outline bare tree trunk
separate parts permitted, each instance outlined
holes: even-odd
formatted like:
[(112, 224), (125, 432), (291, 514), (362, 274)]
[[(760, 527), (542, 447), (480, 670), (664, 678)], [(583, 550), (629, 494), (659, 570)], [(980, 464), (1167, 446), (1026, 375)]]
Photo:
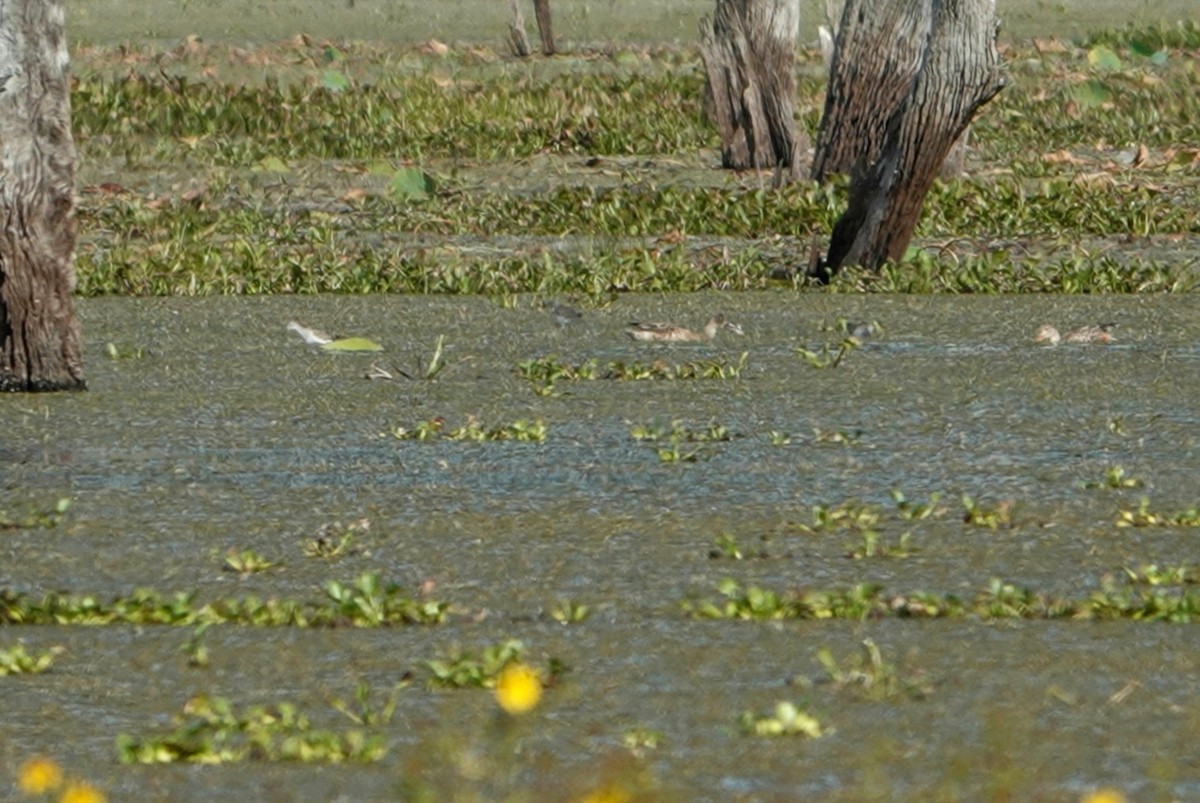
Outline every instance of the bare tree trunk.
[(4, 220), (0, 232), (0, 391), (42, 391), (85, 388), (81, 356), (81, 335), (72, 300), (74, 280), (72, 266), (76, 237), (74, 198), (75, 151), (71, 132), (63, 0), (0, 0), (0, 215)]
[(547, 56), (553, 55), (556, 51), (552, 27), (550, 0), (534, 0), (535, 12), (539, 34), (542, 44), (543, 54)]
[[(847, 0), (835, 58), (835, 71), (854, 54), (863, 76), (852, 90), (860, 99), (838, 124), (849, 125), (852, 119), (864, 119), (872, 98), (880, 98), (878, 108), (895, 108), (879, 131), (881, 136), (853, 158), (848, 209), (835, 224), (827, 259), (809, 270), (815, 276), (826, 280), (844, 264), (857, 264), (874, 269), (887, 260), (898, 260), (907, 248), (919, 218), (922, 202), (947, 156), (978, 110), (1006, 85), (1007, 79), (995, 42), (996, 25), (994, 0)], [(915, 75), (904, 92), (893, 72)], [(832, 156), (813, 168), (828, 169)], [(900, 102), (891, 100), (900, 92)]]
[(702, 18), (700, 25), (701, 53), (706, 68), (710, 115), (717, 126), (722, 140), (722, 163), (724, 167), (738, 169), (778, 167), (792, 180), (799, 178), (799, 162), (805, 146), (794, 120), (794, 101), (796, 94), (794, 62), (799, 23), (799, 0), (717, 0), (714, 16)]
[[(878, 54), (878, 43), (867, 38), (857, 41), (857, 64), (844, 60), (835, 64), (837, 34), (842, 28), (841, 22), (845, 4), (844, 0), (825, 0), (826, 25), (819, 27), (820, 43), (824, 62), (830, 77), (825, 113), (822, 118), (811, 174), (812, 179), (821, 183), (832, 173), (849, 174), (858, 158), (871, 161), (883, 136), (883, 129), (896, 107), (877, 109), (875, 115), (868, 108), (853, 108), (856, 102), (864, 103), (869, 99), (856, 94), (863, 88), (853, 85), (866, 75), (902, 82), (906, 74), (911, 81), (916, 72), (896, 74), (888, 72), (892, 65), (872, 64), (870, 60)], [(940, 175), (944, 178), (955, 178), (964, 175), (969, 135), (969, 127), (955, 143), (941, 168)], [(895, 96), (885, 89), (882, 98), (870, 97), (871, 102), (895, 100)], [(830, 97), (839, 98), (831, 108)]]
[(523, 58), (529, 56), (531, 51), (525, 28), (524, 18), (518, 0), (511, 0), (511, 7), (513, 14), (513, 20), (509, 23), (510, 37), (510, 43), (516, 56)]

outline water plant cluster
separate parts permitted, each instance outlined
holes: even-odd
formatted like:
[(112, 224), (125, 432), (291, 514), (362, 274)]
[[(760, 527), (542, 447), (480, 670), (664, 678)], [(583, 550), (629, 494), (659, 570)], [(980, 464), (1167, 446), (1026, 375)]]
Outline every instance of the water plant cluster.
[(255, 596), (220, 598), (201, 603), (196, 592), (163, 593), (152, 589), (142, 589), (104, 601), (90, 595), (50, 593), (37, 597), (8, 589), (0, 590), (0, 624), (126, 624), (189, 626), (204, 624), (235, 624), (265, 627), (327, 627), (336, 626), (377, 627), (414, 624), (436, 624), (445, 620), (450, 611), (450, 603), (406, 596), (399, 585), (382, 582), (378, 574), (366, 572), (348, 585), (332, 579), (325, 584), (323, 600), (261, 599)]
[(706, 359), (672, 363), (660, 359), (652, 362), (612, 360), (602, 364), (593, 358), (575, 364), (561, 361), (555, 356), (540, 357), (519, 363), (516, 369), (518, 375), (532, 383), (537, 395), (548, 396), (557, 395), (555, 384), (559, 381), (603, 380), (626, 381), (662, 380), (736, 379), (740, 377), (747, 364), (749, 353), (744, 351), (736, 361), (720, 358)]
[(542, 420), (530, 421), (521, 419), (508, 424), (486, 427), (473, 417), (468, 417), (467, 421), (459, 427), (447, 429), (445, 418), (437, 417), (419, 423), (410, 428), (398, 426), (391, 430), (391, 436), (400, 440), (412, 440), (424, 442), (445, 440), (474, 442), (495, 441), (508, 441), (542, 443), (547, 439), (548, 425)]
[[(277, 292), (574, 293), (595, 298), (610, 292), (764, 288), (800, 264), (811, 234), (826, 237), (845, 202), (845, 186), (799, 183), (773, 190), (754, 178), (731, 180), (710, 166), (716, 135), (704, 119), (702, 70), (695, 50), (658, 48), (629, 65), (596, 64), (584, 71), (542, 72), (536, 64), (500, 64), (477, 49), (435, 55), (299, 40), (261, 48), (259, 80), (247, 82), (241, 52), (199, 43), (166, 56), (153, 48), (86, 49), (74, 60), (73, 121), (82, 159), (89, 164), (124, 163), (132, 173), (208, 165), (179, 191), (147, 192), (109, 184), (91, 186), (79, 209), (83, 236), (78, 257), (79, 291), (86, 294), (192, 295)], [(936, 184), (928, 197), (916, 245), (900, 264), (872, 274), (849, 271), (833, 291), (982, 292), (1137, 292), (1186, 289), (1195, 255), (1119, 248), (1121, 242), (1161, 241), (1197, 233), (1195, 206), (1181, 202), (1197, 188), (1200, 160), (1196, 79), (1185, 52), (1165, 43), (1148, 55), (1146, 42), (1176, 41), (1172, 34), (1133, 32), (1116, 42), (1015, 48), (1010, 57), (1015, 78), (972, 129), (974, 153), (969, 179)], [(813, 76), (818, 53), (803, 54), (798, 108), (810, 133), (819, 118), (824, 84)], [(489, 181), (487, 170), (533, 159), (555, 177), (548, 191), (536, 168), (527, 180)], [(515, 246), (483, 256), (469, 245), (482, 237), (519, 239)], [(546, 250), (550, 238), (568, 247)]]

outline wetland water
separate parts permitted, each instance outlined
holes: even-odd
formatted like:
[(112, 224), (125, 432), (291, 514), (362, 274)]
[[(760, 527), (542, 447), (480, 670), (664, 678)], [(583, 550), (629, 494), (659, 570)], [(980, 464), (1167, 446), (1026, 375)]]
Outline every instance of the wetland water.
[[(73, 504), (60, 527), (0, 532), (0, 588), (37, 593), (59, 589), (111, 598), (142, 586), (214, 596), (320, 598), (322, 583), (373, 571), (414, 591), (423, 583), (459, 609), (446, 625), (376, 629), (211, 628), (206, 635), (213, 665), (191, 670), (180, 650), (192, 631), (176, 627), (0, 627), (0, 638), (34, 648), (67, 647), (49, 674), (5, 678), (0, 760), (6, 775), (31, 753), (71, 751), (62, 760), (121, 799), (382, 800), (392, 798), (406, 767), (448, 762), (435, 740), (481, 733), (493, 706), (486, 691), (407, 689), (386, 732), (391, 752), (380, 765), (237, 764), (214, 767), (123, 767), (115, 762), (116, 733), (160, 734), (188, 697), (203, 692), (248, 705), (293, 700), (332, 728), (350, 725), (327, 705), (364, 682), (379, 692), (451, 649), (521, 639), (532, 662), (557, 657), (572, 668), (522, 726), (527, 783), (560, 800), (621, 748), (622, 734), (639, 727), (663, 734), (644, 759), (665, 793), (684, 800), (983, 799), (1005, 788), (1017, 799), (1065, 800), (1105, 783), (1144, 799), (1200, 798), (1196, 753), (1198, 640), (1189, 624), (1022, 620), (698, 621), (680, 612), (684, 599), (713, 598), (723, 577), (781, 590), (877, 583), (894, 593), (933, 592), (970, 598), (995, 578), (1050, 593), (1083, 598), (1126, 566), (1194, 564), (1194, 528), (1116, 528), (1114, 518), (1145, 494), (1161, 512), (1195, 507), (1200, 455), (1200, 310), (1194, 297), (915, 297), (779, 293), (625, 296), (564, 329), (527, 297), (509, 309), (480, 298), (366, 297), (82, 300), (91, 391), (74, 395), (0, 397), (0, 509), (13, 512), (69, 494)], [(568, 362), (734, 360), (749, 355), (738, 379), (558, 382), (559, 397), (540, 397), (514, 372), (518, 362), (553, 354)], [(820, 647), (851, 660), (865, 637), (930, 690), (923, 699), (864, 700), (821, 681)], [(885, 543), (911, 529), (909, 556), (847, 557), (862, 539), (848, 530), (805, 534), (812, 508), (851, 500), (880, 506)], [(455, 427), (471, 414), (490, 426), (537, 418), (549, 426), (544, 444), (398, 441), (387, 432), (442, 415)], [(626, 320), (665, 319), (696, 325), (718, 309), (745, 327), (746, 336), (672, 347), (636, 344), (621, 333)], [(718, 422), (737, 437), (706, 446), (706, 460), (667, 465), (629, 430), (676, 420), (699, 429)], [(832, 733), (818, 740), (741, 736), (737, 715), (788, 699), (805, 705)], [(839, 341), (821, 328), (839, 319), (878, 320), (885, 329), (834, 369), (812, 369), (793, 349)], [(381, 341), (383, 355), (330, 355), (308, 348), (283, 330), (288, 319)], [(1075, 324), (1116, 321), (1116, 345), (1043, 348), (1030, 342), (1038, 323)], [(324, 523), (371, 520), (354, 553), (333, 562), (304, 556), (303, 545)], [(434, 382), (364, 380), (371, 362), (415, 373), (442, 334), (452, 366)], [(962, 523), (962, 493), (989, 505), (1014, 501), (1012, 525), (993, 530)], [(892, 489), (919, 501), (938, 491), (947, 513), (915, 524), (890, 515)], [(221, 568), (227, 549), (252, 549), (283, 566), (243, 578)], [(1127, 490), (1084, 487), (1118, 464), (1146, 486)], [(546, 613), (567, 598), (591, 607), (587, 621), (563, 627)], [(712, 556), (722, 535), (745, 546), (746, 560)], [(139, 359), (108, 359), (106, 343), (146, 349)], [(845, 432), (850, 443), (826, 442), (815, 433)]]

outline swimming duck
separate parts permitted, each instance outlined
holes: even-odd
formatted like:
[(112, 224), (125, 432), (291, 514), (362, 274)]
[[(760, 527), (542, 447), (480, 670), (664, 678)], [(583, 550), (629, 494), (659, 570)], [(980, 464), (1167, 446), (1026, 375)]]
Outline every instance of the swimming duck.
[(1034, 338), (1034, 343), (1047, 343), (1051, 345), (1056, 345), (1061, 342), (1072, 343), (1112, 343), (1114, 338), (1110, 330), (1116, 325), (1112, 323), (1103, 323), (1103, 324), (1083, 326), (1060, 335), (1059, 331), (1052, 325), (1044, 324), (1037, 331)]
[(740, 325), (726, 320), (723, 315), (718, 314), (709, 319), (701, 331), (696, 331), (672, 324), (649, 322), (631, 322), (627, 334), (632, 338), (639, 341), (672, 342), (698, 342), (712, 340), (720, 329), (725, 329), (742, 336), (744, 332)]

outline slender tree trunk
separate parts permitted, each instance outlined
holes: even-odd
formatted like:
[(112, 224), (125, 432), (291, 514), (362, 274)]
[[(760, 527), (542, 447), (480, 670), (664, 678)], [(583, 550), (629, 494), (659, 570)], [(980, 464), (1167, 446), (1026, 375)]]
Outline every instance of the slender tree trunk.
[(0, 232), (0, 391), (42, 391), (84, 388), (80, 328), (73, 309), (73, 259), (76, 237), (74, 198), (75, 151), (71, 132), (63, 0), (0, 0), (0, 216), (4, 222)]
[(534, 0), (535, 14), (540, 37), (542, 44), (543, 54), (547, 56), (553, 55), (556, 51), (552, 26), (550, 0)]
[(717, 0), (714, 16), (704, 17), (700, 24), (701, 53), (706, 69), (710, 115), (719, 130), (722, 143), (722, 163), (725, 168), (742, 169), (777, 167), (791, 179), (799, 178), (799, 162), (805, 148), (803, 138), (794, 121), (794, 101), (796, 94), (794, 62), (799, 23), (799, 0)]
[[(844, 99), (831, 87), (825, 113), (843, 103), (840, 120), (831, 120), (830, 126), (866, 125), (870, 108), (891, 109), (883, 126), (876, 125), (870, 142), (848, 155), (838, 150), (836, 159), (852, 159), (849, 207), (835, 225), (827, 258), (809, 270), (814, 276), (826, 280), (844, 264), (857, 264), (874, 269), (887, 260), (898, 260), (905, 252), (919, 218), (922, 202), (947, 156), (976, 113), (1008, 82), (995, 44), (996, 26), (994, 0), (847, 0), (834, 59), (835, 74), (842, 76)], [(825, 155), (820, 140), (813, 175), (826, 173), (835, 161), (833, 144), (842, 140), (834, 136)], [(850, 64), (857, 64), (861, 78), (850, 80)], [(897, 75), (911, 75), (908, 87), (902, 87)]]
[(510, 4), (514, 19), (509, 23), (510, 43), (516, 56), (523, 58), (529, 56), (531, 51), (525, 28), (524, 18), (518, 0), (511, 0)]

